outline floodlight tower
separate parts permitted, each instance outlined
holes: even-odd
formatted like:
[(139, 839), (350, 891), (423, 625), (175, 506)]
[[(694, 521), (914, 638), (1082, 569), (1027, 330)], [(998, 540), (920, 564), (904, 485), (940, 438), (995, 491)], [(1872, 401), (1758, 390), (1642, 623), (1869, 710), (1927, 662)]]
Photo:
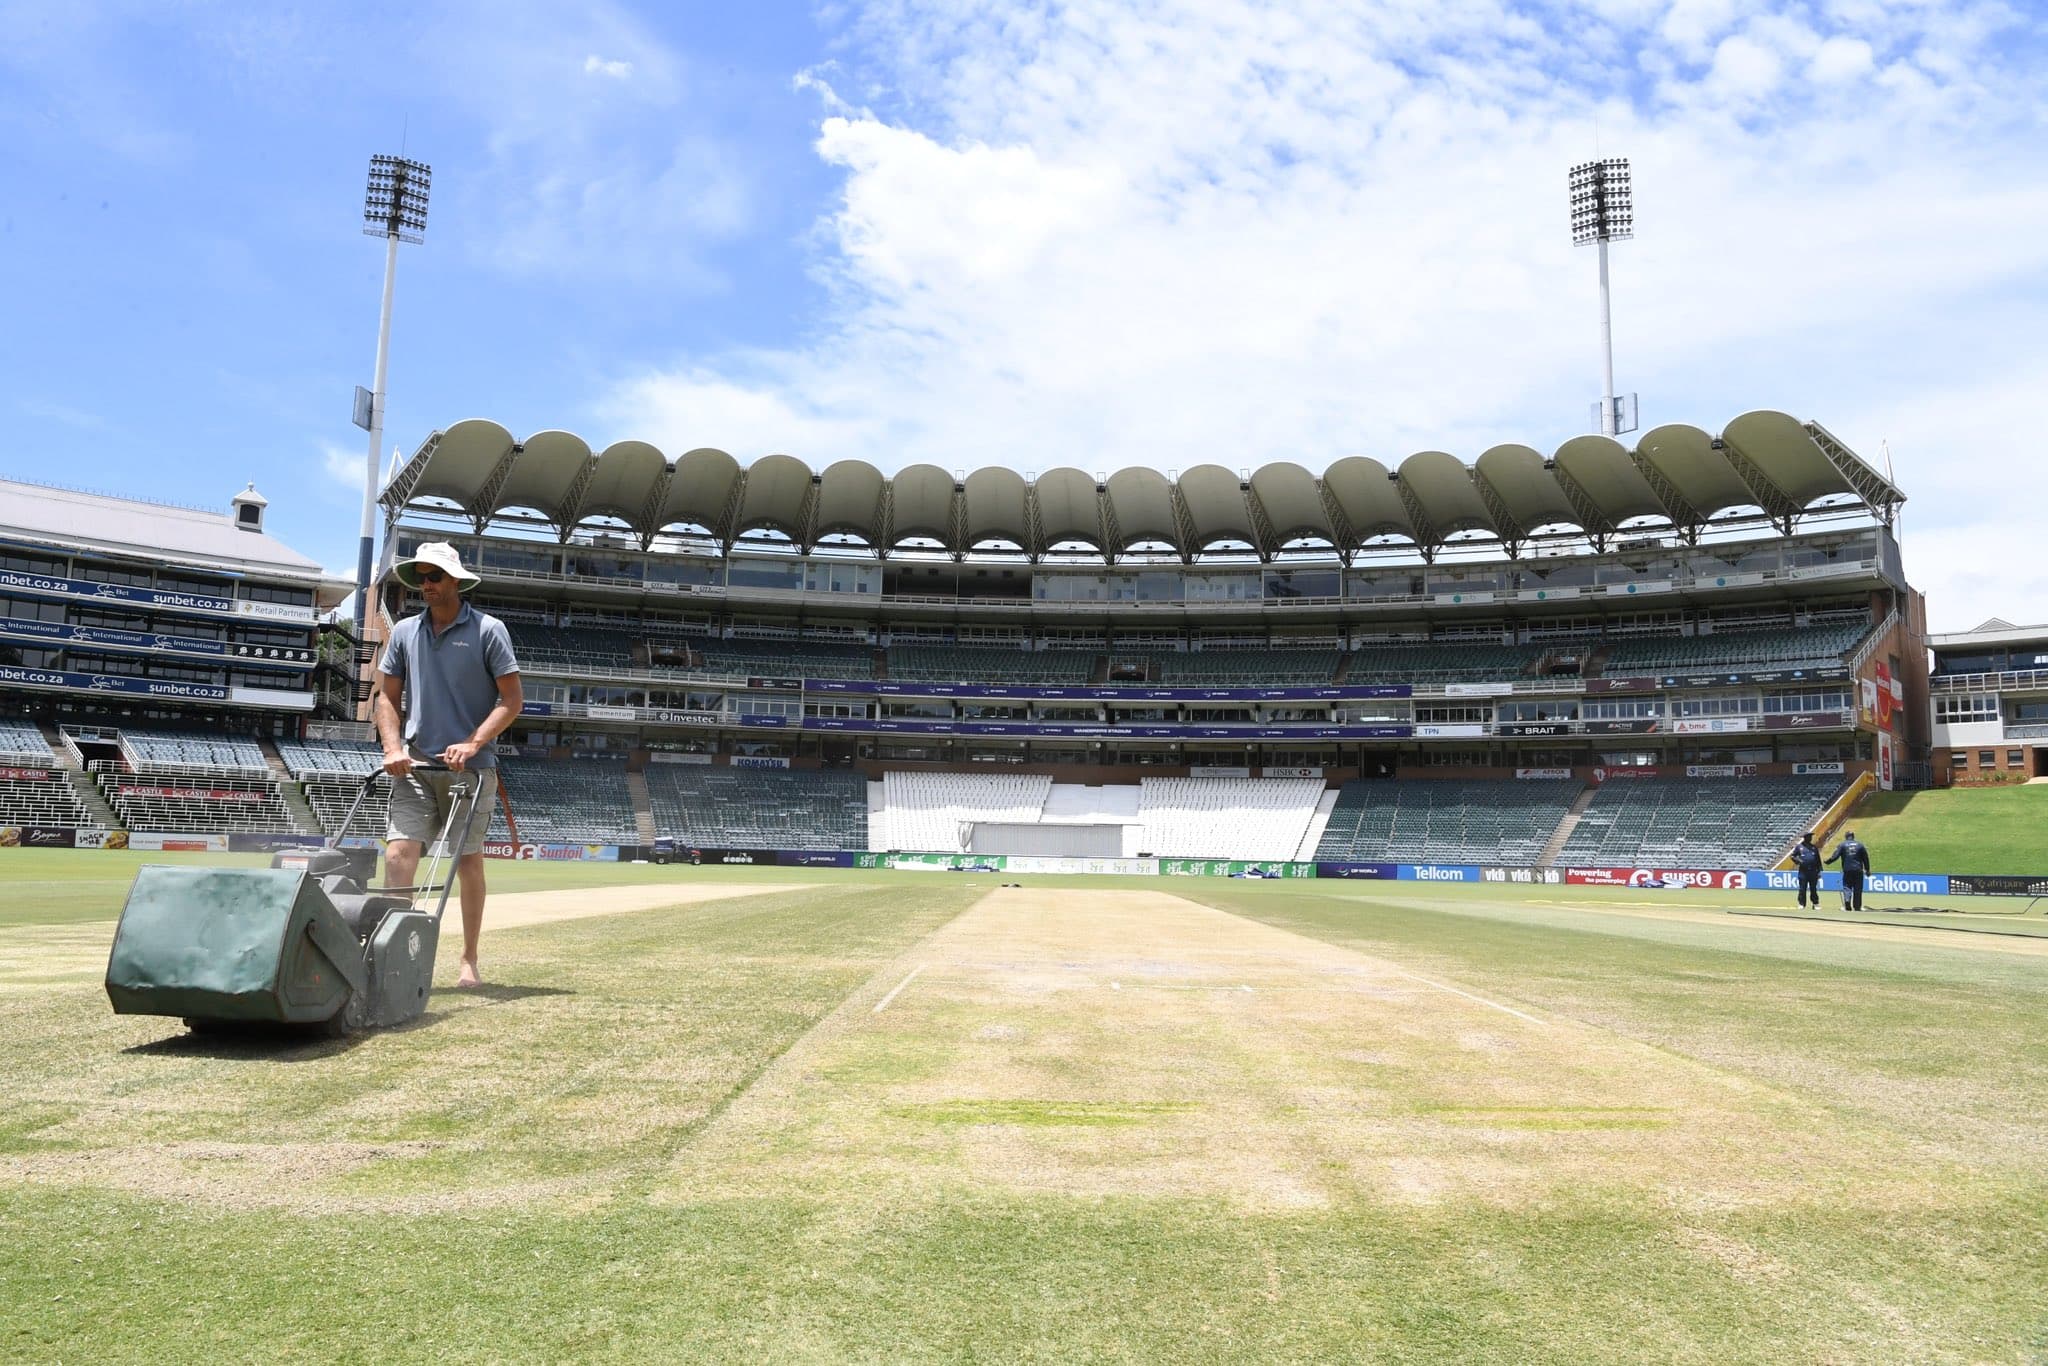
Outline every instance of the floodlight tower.
[(371, 158), (363, 217), (365, 235), (385, 237), (387, 246), (379, 330), (372, 389), (366, 393), (358, 388), (356, 422), (370, 431), (361, 524), (354, 623), (359, 641), (366, 619), (374, 546), (374, 520), (379, 478), (389, 340), (398, 243), (422, 244), (426, 223), (432, 171), (427, 164), (394, 156), (378, 155)]
[(1632, 196), (1629, 160), (1617, 157), (1592, 161), (1572, 167), (1568, 176), (1573, 242), (1578, 245), (1597, 243), (1599, 256), (1600, 311), (1604, 383), (1600, 413), (1602, 434), (1611, 436), (1633, 428), (1633, 420), (1622, 426), (1614, 388), (1608, 261), (1608, 242), (1632, 238)]

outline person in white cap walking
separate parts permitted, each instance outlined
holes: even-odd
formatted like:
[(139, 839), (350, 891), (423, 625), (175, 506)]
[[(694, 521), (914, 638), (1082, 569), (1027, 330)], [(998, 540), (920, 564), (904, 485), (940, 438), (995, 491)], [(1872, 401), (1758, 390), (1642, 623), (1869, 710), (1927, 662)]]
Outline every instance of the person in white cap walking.
[[(423, 851), (448, 820), (450, 790), (458, 774), (472, 771), (482, 787), (467, 829), (449, 832), (459, 882), (464, 941), (457, 986), (479, 986), (478, 948), (487, 888), (482, 850), (498, 785), (493, 741), (518, 717), (524, 705), (519, 667), (504, 623), (463, 601), (481, 577), (465, 569), (451, 543), (426, 543), (393, 567), (398, 579), (421, 596), (424, 610), (395, 625), (380, 663), (372, 716), (393, 786), (387, 835), (387, 884), (410, 887)], [(449, 771), (414, 771), (414, 763), (437, 759)]]

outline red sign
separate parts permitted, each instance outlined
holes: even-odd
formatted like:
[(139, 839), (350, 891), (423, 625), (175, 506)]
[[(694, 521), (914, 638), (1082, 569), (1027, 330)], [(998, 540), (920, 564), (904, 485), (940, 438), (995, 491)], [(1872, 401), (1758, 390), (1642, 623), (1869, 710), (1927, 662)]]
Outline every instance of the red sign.
[(48, 770), (6, 767), (0, 769), (0, 780), (15, 781), (30, 781), (45, 780), (53, 776)]
[(1598, 868), (1568, 868), (1563, 871), (1566, 885), (1635, 887), (1640, 888), (1677, 888), (1681, 887), (1739, 889), (1747, 887), (1747, 874), (1742, 871), (1613, 867)]
[(1615, 766), (1611, 767), (1597, 767), (1592, 770), (1593, 782), (1597, 784), (1612, 780), (1657, 778), (1663, 776), (1660, 768), (1656, 766)]
[(202, 800), (257, 804), (263, 801), (263, 793), (242, 790), (147, 786), (123, 786), (118, 789), (121, 796), (134, 796), (180, 800)]

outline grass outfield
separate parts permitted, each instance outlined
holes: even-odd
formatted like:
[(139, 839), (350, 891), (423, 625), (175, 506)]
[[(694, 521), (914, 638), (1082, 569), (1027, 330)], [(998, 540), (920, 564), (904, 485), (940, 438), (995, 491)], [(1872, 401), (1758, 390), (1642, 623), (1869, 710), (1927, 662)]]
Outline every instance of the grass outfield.
[[(1851, 926), (1758, 916), (1789, 896), (1172, 879), (1023, 879), (811, 870), (494, 865), (502, 905), (588, 911), (620, 883), (672, 884), (682, 905), (486, 931), (486, 992), (438, 991), (422, 1024), (337, 1045), (195, 1041), (173, 1021), (111, 1015), (97, 978), (134, 855), (18, 851), (0, 918), (0, 1359), (911, 1358), (2025, 1361), (2048, 1350), (2048, 944), (2007, 933), (1945, 933), (1870, 914)], [(1929, 923), (1999, 929), (1979, 912)]]
[(1859, 806), (1849, 824), (1872, 849), (1880, 870), (1906, 872), (1945, 872), (1991, 874), (2048, 874), (2048, 784), (1874, 793)]

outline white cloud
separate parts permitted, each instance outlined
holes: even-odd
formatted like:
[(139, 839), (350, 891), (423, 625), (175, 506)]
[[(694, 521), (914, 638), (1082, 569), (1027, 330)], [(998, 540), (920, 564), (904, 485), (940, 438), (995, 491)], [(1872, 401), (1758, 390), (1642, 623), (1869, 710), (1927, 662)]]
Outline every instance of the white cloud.
[[(1503, 0), (1388, 0), (1352, 11), (1087, 0), (1040, 11), (906, 0), (864, 13), (835, 82), (873, 107), (828, 101), (816, 152), (845, 176), (817, 269), (835, 304), (812, 337), (782, 351), (702, 356), (623, 378), (598, 406), (617, 433), (754, 454), (785, 449), (818, 468), (848, 456), (901, 465), (1240, 467), (1442, 447), (1469, 459), (1497, 440), (1553, 445), (1581, 428), (1598, 383), (1592, 259), (1567, 244), (1564, 168), (1597, 151), (1634, 158), (1641, 238), (1615, 251), (1616, 338), (1622, 388), (1643, 391), (1646, 425), (1678, 420), (1717, 426), (1750, 407), (1781, 406), (1857, 442), (1889, 436), (1903, 380), (1929, 391), (1982, 371), (1969, 354), (1996, 345), (2001, 373), (2048, 374), (2048, 346), (2030, 326), (1987, 325), (1982, 300), (2003, 298), (2022, 317), (2048, 293), (2048, 243), (2025, 226), (2048, 217), (2027, 127), (2043, 102), (2023, 63), (2002, 64), (1988, 19), (1973, 47), (1935, 10), (1894, 9), (1853, 33), (1823, 11), (1759, 16), (1712, 5), (1587, 7), (1543, 24)], [(1876, 100), (1852, 81), (1858, 44), (1903, 94)], [(2010, 444), (1985, 443), (1988, 477), (2033, 478)], [(1914, 451), (1952, 438), (1923, 427)], [(1927, 499), (1928, 520), (1962, 515)], [(1831, 81), (1787, 80), (1819, 66)]]
[(319, 445), (320, 468), (326, 479), (332, 484), (360, 495), (365, 485), (366, 477), (366, 447), (358, 446), (352, 449), (332, 442), (323, 441)]
[(436, 72), (437, 90), (483, 128), (484, 160), (451, 180), (452, 211), (442, 219), (461, 244), (496, 269), (523, 276), (647, 283), (686, 289), (713, 289), (721, 283), (706, 263), (707, 246), (735, 238), (752, 219), (752, 194), (746, 163), (732, 148), (691, 127), (687, 60), (615, 0), (560, 7), (535, 0), (456, 0), (419, 34), (420, 57)]
[(1807, 68), (1807, 79), (1824, 84), (1835, 84), (1850, 81), (1870, 74), (1874, 67), (1872, 46), (1860, 39), (1837, 36), (1825, 40), (1814, 54)]

